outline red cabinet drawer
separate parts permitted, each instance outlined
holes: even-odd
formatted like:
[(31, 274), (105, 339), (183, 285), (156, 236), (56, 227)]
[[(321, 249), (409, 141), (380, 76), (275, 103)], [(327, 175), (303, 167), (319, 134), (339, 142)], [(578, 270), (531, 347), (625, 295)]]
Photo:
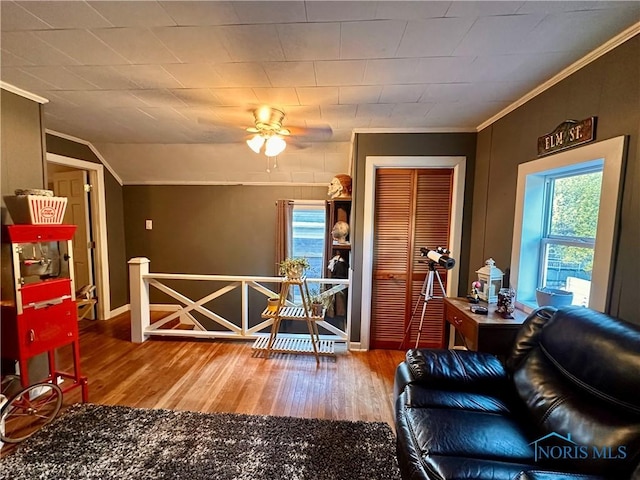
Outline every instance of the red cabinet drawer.
[(23, 315), (18, 316), (20, 343), (26, 356), (30, 357), (72, 342), (78, 338), (77, 316), (75, 303), (68, 299), (60, 304), (41, 308), (25, 308)]
[(54, 280), (46, 280), (38, 283), (21, 286), (20, 290), (22, 295), (22, 302), (23, 308), (30, 304), (72, 295), (71, 294), (71, 283), (70, 279), (56, 279)]

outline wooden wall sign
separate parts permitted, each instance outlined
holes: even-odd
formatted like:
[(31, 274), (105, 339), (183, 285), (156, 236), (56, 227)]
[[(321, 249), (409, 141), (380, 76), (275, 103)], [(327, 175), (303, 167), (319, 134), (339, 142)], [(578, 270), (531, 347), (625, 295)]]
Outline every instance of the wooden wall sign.
[(559, 125), (554, 131), (538, 138), (538, 156), (544, 155), (571, 147), (593, 141), (595, 137), (596, 121), (597, 117), (590, 117), (581, 121), (569, 120), (565, 121)]

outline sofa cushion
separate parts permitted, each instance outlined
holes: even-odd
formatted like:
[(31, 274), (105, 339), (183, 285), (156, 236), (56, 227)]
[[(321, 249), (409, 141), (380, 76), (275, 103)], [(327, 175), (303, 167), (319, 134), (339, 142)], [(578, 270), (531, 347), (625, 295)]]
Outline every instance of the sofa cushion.
[(484, 394), (445, 390), (430, 389), (419, 385), (408, 385), (400, 401), (406, 402), (405, 406), (417, 408), (445, 408), (492, 413), (499, 413), (506, 414), (511, 413), (507, 404), (503, 399), (495, 396)]
[(582, 307), (565, 307), (557, 311), (552, 321), (543, 329), (540, 340), (540, 346), (547, 357), (566, 380), (589, 395), (593, 395), (610, 403), (615, 408), (624, 408), (636, 413), (640, 413), (640, 357), (640, 327)]
[(507, 376), (502, 363), (494, 356), (489, 354), (464, 350), (412, 349), (406, 353), (406, 362), (415, 381), (424, 385), (431, 386), (442, 389), (491, 391), (504, 388)]
[(424, 456), (438, 455), (456, 457), (474, 458), (498, 461), (531, 463), (534, 457), (534, 449), (514, 418), (504, 414), (442, 408), (416, 408), (406, 407), (399, 412), (404, 418), (414, 448)]

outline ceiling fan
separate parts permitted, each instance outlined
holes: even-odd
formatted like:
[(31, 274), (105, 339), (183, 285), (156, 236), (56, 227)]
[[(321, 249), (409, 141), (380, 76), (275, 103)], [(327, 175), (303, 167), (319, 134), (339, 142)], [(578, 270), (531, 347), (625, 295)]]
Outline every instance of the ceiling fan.
[(270, 158), (278, 155), (284, 151), (287, 146), (286, 137), (306, 137), (319, 140), (328, 138), (332, 132), (331, 126), (327, 125), (316, 127), (300, 127), (290, 126), (285, 128), (283, 125), (285, 114), (283, 110), (267, 106), (261, 106), (253, 110), (254, 120), (254, 126), (246, 128), (247, 132), (253, 134), (246, 142), (249, 147), (256, 153), (263, 153)]

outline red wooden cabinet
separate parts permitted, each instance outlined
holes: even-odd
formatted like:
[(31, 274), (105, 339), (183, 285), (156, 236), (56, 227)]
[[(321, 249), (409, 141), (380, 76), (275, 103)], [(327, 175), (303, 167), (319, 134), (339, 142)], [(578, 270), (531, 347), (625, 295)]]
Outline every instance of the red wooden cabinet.
[[(34, 356), (46, 353), (48, 357), (49, 374), (46, 380), (57, 381), (59, 377), (65, 380), (62, 385), (63, 392), (78, 387), (82, 388), (82, 401), (88, 401), (87, 379), (81, 375), (80, 366), (79, 341), (73, 270), (70, 264), (71, 240), (76, 226), (68, 225), (15, 225), (7, 227), (7, 236), (11, 244), (14, 287), (13, 298), (2, 298), (2, 317), (0, 322), (2, 358), (18, 361), (22, 383), (26, 388), (30, 383), (27, 361)], [(56, 365), (56, 349), (70, 345), (73, 353), (74, 372), (61, 372)]]

